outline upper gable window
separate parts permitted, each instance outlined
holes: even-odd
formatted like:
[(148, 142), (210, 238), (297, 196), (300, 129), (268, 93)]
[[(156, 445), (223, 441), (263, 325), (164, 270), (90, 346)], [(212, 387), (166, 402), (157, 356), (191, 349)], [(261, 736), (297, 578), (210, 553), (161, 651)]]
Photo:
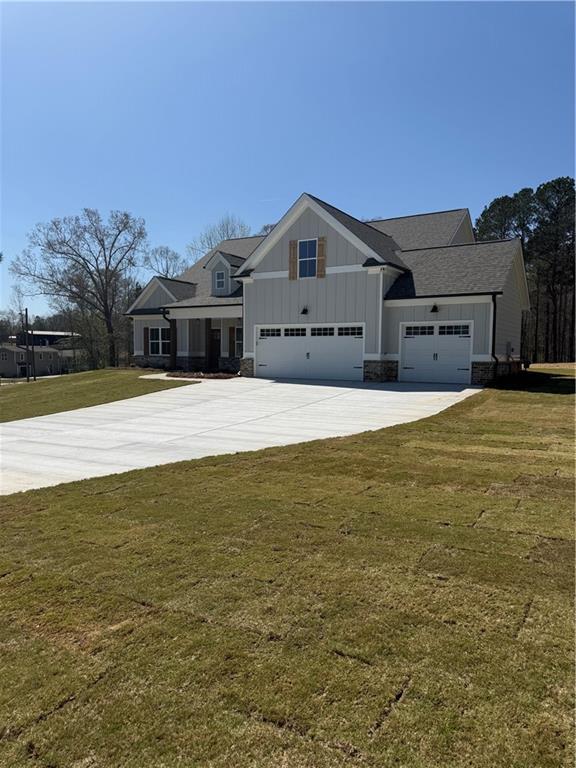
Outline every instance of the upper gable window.
[(308, 240), (298, 240), (298, 274), (299, 278), (316, 277), (317, 271), (317, 239), (312, 239)]
[(215, 290), (225, 290), (225, 271), (215, 271)]

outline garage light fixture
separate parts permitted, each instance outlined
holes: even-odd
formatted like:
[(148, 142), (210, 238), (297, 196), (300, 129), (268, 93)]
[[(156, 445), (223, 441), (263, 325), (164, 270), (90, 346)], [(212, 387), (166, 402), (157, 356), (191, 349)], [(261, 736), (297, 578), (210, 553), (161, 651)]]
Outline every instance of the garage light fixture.
[(439, 311), (438, 305), (434, 304), (431, 309), (430, 312), (433, 313), (438, 313)]
[(308, 313), (308, 307), (306, 306), (304, 306), (301, 311), (302, 316), (303, 315), (307, 315)]

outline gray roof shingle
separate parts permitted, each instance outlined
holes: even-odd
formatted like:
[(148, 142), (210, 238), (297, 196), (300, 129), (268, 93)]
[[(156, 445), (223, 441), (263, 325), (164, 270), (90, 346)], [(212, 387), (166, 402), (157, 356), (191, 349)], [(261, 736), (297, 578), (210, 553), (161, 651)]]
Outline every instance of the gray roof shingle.
[(312, 195), (308, 193), (308, 196), (321, 206), (332, 216), (376, 253), (387, 263), (402, 269), (406, 268), (402, 258), (399, 254), (400, 246), (392, 236), (357, 219)]
[(508, 273), (520, 246), (518, 238), (512, 240), (484, 242), (466, 245), (420, 249), (402, 252), (402, 257), (411, 271), (399, 277), (391, 287), (386, 295), (385, 299), (406, 299), (422, 297), (498, 293), (503, 291)]
[(173, 279), (162, 277), (157, 277), (157, 280), (178, 300), (194, 295), (196, 288), (195, 283), (188, 281), (183, 281), (179, 279)]
[(169, 307), (184, 306), (212, 306), (242, 303), (242, 291), (241, 287), (230, 296), (222, 297), (216, 297), (212, 295), (212, 273), (204, 267), (216, 253), (221, 252), (227, 257), (231, 264), (236, 261), (240, 266), (264, 238), (262, 235), (225, 240), (221, 242), (182, 274), (178, 280), (195, 284), (195, 292), (189, 296), (184, 296), (179, 301), (164, 305)]
[(402, 250), (429, 247), (444, 246), (450, 244), (460, 225), (468, 214), (468, 208), (446, 211), (369, 221), (369, 226), (389, 235), (399, 244)]

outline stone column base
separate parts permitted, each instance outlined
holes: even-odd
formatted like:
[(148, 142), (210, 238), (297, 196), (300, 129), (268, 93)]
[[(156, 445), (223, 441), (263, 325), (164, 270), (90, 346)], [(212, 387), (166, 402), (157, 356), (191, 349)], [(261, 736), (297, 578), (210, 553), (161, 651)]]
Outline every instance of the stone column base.
[(240, 361), (240, 374), (245, 377), (254, 377), (254, 358), (242, 358)]
[(504, 376), (516, 375), (522, 371), (522, 364), (520, 360), (512, 360), (510, 361), (472, 362), (471, 381), (472, 385), (484, 385)]
[(369, 360), (364, 362), (364, 366), (363, 377), (364, 381), (375, 381), (379, 382), (394, 381), (398, 381), (398, 362), (390, 360)]

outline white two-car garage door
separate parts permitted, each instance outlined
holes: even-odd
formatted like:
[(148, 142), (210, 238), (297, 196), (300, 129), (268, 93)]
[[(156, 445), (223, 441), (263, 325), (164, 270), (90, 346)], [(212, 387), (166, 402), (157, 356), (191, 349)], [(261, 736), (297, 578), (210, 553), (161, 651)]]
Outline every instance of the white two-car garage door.
[(256, 349), (255, 372), (256, 376), (267, 378), (287, 378), (353, 380), (363, 380), (364, 324), (334, 325), (322, 325), (304, 324), (297, 326), (261, 326), (256, 328)]
[(470, 383), (472, 336), (472, 322), (443, 323), (406, 323), (401, 326), (401, 342), (399, 376), (400, 381), (459, 383)]

